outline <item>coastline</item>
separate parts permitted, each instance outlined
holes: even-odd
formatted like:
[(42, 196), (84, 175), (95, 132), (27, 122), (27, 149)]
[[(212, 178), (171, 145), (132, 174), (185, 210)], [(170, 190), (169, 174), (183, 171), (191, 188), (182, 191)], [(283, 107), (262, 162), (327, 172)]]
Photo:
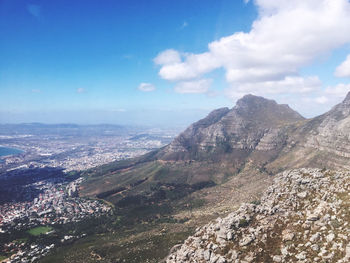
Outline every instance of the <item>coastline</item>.
[(8, 157), (9, 156), (16, 155), (20, 154), (24, 152), (24, 150), (16, 148), (9, 147), (1, 145), (0, 146), (0, 158)]

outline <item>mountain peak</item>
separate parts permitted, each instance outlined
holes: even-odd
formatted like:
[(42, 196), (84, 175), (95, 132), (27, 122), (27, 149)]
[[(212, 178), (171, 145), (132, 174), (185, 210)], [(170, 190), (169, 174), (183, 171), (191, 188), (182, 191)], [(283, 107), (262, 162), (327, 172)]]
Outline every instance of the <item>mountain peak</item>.
[(276, 101), (259, 96), (251, 95), (253, 94), (247, 94), (237, 101), (236, 105), (233, 109), (242, 116), (248, 119), (252, 118), (258, 120), (264, 120), (270, 122), (278, 123), (288, 121), (288, 122), (293, 121), (297, 121), (303, 119), (303, 118), (300, 114), (293, 110), (286, 104), (278, 104)]
[(256, 104), (271, 104), (269, 103), (277, 104), (274, 100), (270, 100), (263, 97), (250, 94), (247, 94), (237, 101), (236, 105), (238, 106), (242, 106), (245, 105), (250, 106)]

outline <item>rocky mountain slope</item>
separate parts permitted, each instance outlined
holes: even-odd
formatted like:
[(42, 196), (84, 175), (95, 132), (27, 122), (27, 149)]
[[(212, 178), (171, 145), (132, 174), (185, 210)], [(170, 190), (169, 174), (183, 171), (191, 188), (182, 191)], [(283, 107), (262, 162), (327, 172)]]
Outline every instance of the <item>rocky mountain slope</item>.
[(219, 153), (231, 154), (235, 152), (238, 154), (246, 156), (255, 150), (260, 151), (270, 151), (280, 149), (284, 144), (286, 138), (284, 134), (290, 124), (303, 120), (304, 118), (286, 105), (277, 104), (275, 101), (252, 95), (246, 95), (242, 99), (238, 100), (236, 105), (233, 109), (223, 108), (219, 109), (212, 112), (205, 118), (193, 124), (182, 133), (169, 145), (159, 152), (158, 157), (163, 160), (184, 160), (189, 159), (200, 160), (213, 158)]
[(349, 226), (350, 220), (350, 177), (348, 172), (333, 172), (328, 170), (312, 169), (298, 169), (276, 174), (273, 185), (266, 191), (259, 204), (244, 204), (236, 211), (223, 218), (219, 218), (214, 222), (197, 229), (195, 234), (187, 239), (183, 245), (174, 247), (166, 262), (170, 263), (181, 262), (209, 262), (214, 263), (239, 262), (350, 262), (350, 230)]
[(314, 120), (320, 122), (317, 128), (312, 131), (305, 144), (306, 147), (310, 147), (315, 148), (322, 151), (327, 151), (337, 156), (349, 158), (350, 156), (350, 92), (342, 103), (338, 104), (328, 112), (320, 117)]
[(266, 165), (266, 168), (275, 171), (282, 170), (288, 168), (306, 167), (341, 168), (349, 169), (350, 147), (350, 92), (343, 101), (343, 102), (335, 106), (328, 112), (320, 116), (307, 120), (288, 135), (284, 149), (280, 152), (278, 157), (272, 162)]

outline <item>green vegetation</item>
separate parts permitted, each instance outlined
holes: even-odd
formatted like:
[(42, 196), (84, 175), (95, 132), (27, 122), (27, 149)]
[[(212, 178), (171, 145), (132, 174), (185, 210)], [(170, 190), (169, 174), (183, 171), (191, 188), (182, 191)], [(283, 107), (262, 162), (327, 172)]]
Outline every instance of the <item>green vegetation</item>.
[(52, 230), (53, 230), (53, 228), (49, 226), (38, 226), (40, 227), (36, 227), (32, 229), (28, 230), (28, 232), (30, 235), (37, 236), (48, 233), (49, 232)]
[(228, 153), (232, 151), (232, 147), (230, 143), (230, 139), (229, 137), (219, 138), (221, 137), (216, 137), (216, 142), (217, 148), (222, 150), (225, 152), (223, 153)]
[[(24, 232), (31, 239), (39, 239), (44, 243), (57, 245), (51, 253), (40, 261), (53, 263), (58, 262), (87, 262), (159, 262), (166, 256), (173, 245), (181, 243), (193, 232), (195, 228), (224, 213), (227, 209), (208, 215), (208, 211), (215, 204), (226, 205), (214, 197), (217, 193), (216, 186), (224, 181), (237, 180), (233, 185), (229, 184), (222, 189), (228, 196), (232, 193), (231, 189), (238, 189), (247, 180), (251, 181), (250, 176), (240, 181), (236, 175), (238, 166), (229, 158), (219, 163), (210, 161), (206, 162), (181, 162), (177, 163), (156, 161), (145, 162), (126, 168), (129, 163), (123, 163), (123, 169), (118, 169), (116, 164), (110, 165), (110, 171), (105, 165), (104, 170), (105, 174), (96, 175), (92, 170), (85, 175), (87, 179), (82, 185), (81, 194), (86, 197), (94, 198), (99, 197), (114, 206), (113, 215), (84, 220), (73, 224), (55, 225), (55, 232), (51, 235), (45, 235), (34, 236)], [(84, 233), (88, 236), (61, 243), (62, 235), (82, 236)]]
[(8, 257), (0, 255), (0, 261), (7, 259)]
[[(86, 237), (71, 241), (59, 246), (48, 256), (39, 261), (52, 263), (59, 262), (82, 262), (86, 263), (93, 262), (158, 262), (166, 256), (172, 246), (183, 241), (188, 235), (193, 234), (193, 228), (183, 225), (184, 221), (162, 214), (164, 211), (155, 211), (158, 215), (154, 214), (151, 218), (149, 214), (151, 211), (138, 211), (138, 216), (135, 210), (126, 216), (116, 214), (93, 219), (88, 219), (75, 223), (69, 223), (65, 225), (58, 225), (54, 234), (44, 238), (46, 238), (57, 235), (61, 237), (63, 233), (71, 235), (78, 236), (85, 233)], [(129, 220), (133, 212), (135, 217), (139, 220)], [(60, 241), (51, 240), (46, 242), (56, 243)]]
[(16, 243), (25, 243), (29, 240), (28, 239), (27, 237), (22, 237), (24, 238), (19, 238), (13, 241)]
[[(193, 147), (190, 154), (196, 157), (188, 159), (181, 157), (179, 162), (157, 160), (159, 152), (154, 152), (142, 157), (112, 163), (88, 170), (81, 174), (87, 179), (81, 185), (80, 196), (92, 198), (100, 198), (113, 205), (114, 209), (113, 215), (104, 218), (89, 220), (73, 224), (55, 226), (56, 232), (76, 236), (87, 234), (85, 238), (69, 241), (62, 246), (58, 246), (49, 256), (41, 260), (41, 262), (130, 262), (159, 262), (169, 253), (169, 249), (174, 245), (183, 242), (185, 238), (193, 232), (195, 228), (222, 213), (226, 213), (227, 209), (215, 187), (233, 180), (237, 181), (233, 184), (229, 184), (221, 191), (229, 197), (240, 189), (250, 177), (251, 173), (245, 178), (238, 180), (238, 173), (245, 169), (245, 158), (251, 153), (244, 149), (232, 150), (227, 140), (217, 142), (221, 145), (204, 153)], [(210, 213), (211, 209), (217, 209), (215, 213)], [(225, 209), (215, 208), (217, 204)], [(249, 222), (242, 222), (243, 226)]]
[(261, 201), (259, 200), (254, 200), (249, 203), (256, 205), (260, 205), (261, 203)]
[(249, 225), (249, 222), (245, 219), (240, 219), (239, 223), (239, 227), (245, 227)]
[[(63, 247), (56, 250), (56, 252), (42, 259), (40, 262), (43, 263), (82, 262), (86, 263), (93, 262), (126, 262), (131, 263), (148, 262), (157, 263), (168, 254), (169, 248), (182, 241), (194, 232), (191, 231), (189, 232), (167, 233), (159, 233), (155, 235), (149, 235), (149, 232), (145, 232), (138, 238), (130, 240), (121, 232), (116, 232), (113, 234), (105, 233), (107, 234), (96, 235), (80, 240), (72, 244)], [(131, 235), (135, 232), (131, 232), (129, 234)]]

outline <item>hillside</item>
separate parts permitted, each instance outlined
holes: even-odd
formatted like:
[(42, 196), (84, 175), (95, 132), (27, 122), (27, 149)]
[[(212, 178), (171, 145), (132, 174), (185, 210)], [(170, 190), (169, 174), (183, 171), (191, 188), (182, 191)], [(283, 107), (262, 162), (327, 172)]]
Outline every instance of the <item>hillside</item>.
[(328, 170), (312, 169), (298, 169), (284, 172), (275, 176), (274, 183), (266, 192), (258, 204), (244, 204), (235, 212), (197, 229), (194, 235), (188, 238), (183, 245), (174, 247), (167, 259), (166, 263), (185, 262), (213, 262), (217, 263), (244, 262), (349, 262), (350, 258), (349, 228), (347, 226), (350, 222), (350, 199), (348, 193), (350, 189), (350, 178), (348, 172), (333, 172)]
[[(138, 158), (112, 163), (86, 171), (84, 175), (87, 180), (81, 185), (80, 196), (103, 199), (115, 206), (116, 223), (111, 225), (110, 233), (94, 237), (99, 240), (97, 248), (107, 255), (101, 262), (114, 262), (113, 258), (135, 262), (142, 260), (150, 262), (157, 262), (166, 256), (171, 246), (182, 242), (186, 236), (192, 234), (197, 226), (203, 225), (220, 216), (223, 217), (236, 209), (243, 202), (257, 203), (263, 193), (272, 183), (273, 175), (288, 169), (301, 167), (336, 168), (343, 169), (348, 167), (348, 141), (350, 114), (349, 96), (341, 103), (325, 114), (311, 119), (305, 119), (286, 105), (281, 105), (271, 100), (247, 94), (232, 109), (224, 108), (213, 111), (205, 118), (193, 124), (182, 133), (168, 146)], [(78, 245), (86, 254), (90, 251), (84, 244)], [(109, 245), (104, 245), (101, 239), (109, 239)], [(152, 253), (155, 247), (160, 247), (156, 253)]]
[[(253, 162), (254, 166), (262, 167), (276, 158), (286, 142), (288, 133), (300, 123), (305, 119), (286, 105), (279, 105), (274, 101), (251, 95), (247, 95), (238, 101), (236, 106), (232, 109), (224, 108), (213, 111), (205, 118), (193, 124), (182, 133), (170, 144), (164, 148), (140, 158), (104, 166), (91, 170), (86, 173), (90, 180), (83, 186), (82, 193), (86, 195), (97, 195), (108, 191), (112, 192), (120, 187), (126, 188), (135, 194), (150, 188), (154, 183), (167, 184), (182, 184), (188, 187), (198, 184), (202, 186), (224, 183), (231, 176), (240, 172), (246, 164)], [(141, 180), (143, 181), (142, 186), (134, 187)]]
[(299, 167), (315, 167), (336, 169), (338, 168), (349, 169), (350, 147), (350, 140), (349, 136), (350, 130), (350, 92), (343, 101), (343, 102), (335, 106), (328, 112), (320, 116), (308, 120), (289, 135), (284, 148), (281, 152), (276, 160), (266, 166), (267, 169), (274, 172)]

